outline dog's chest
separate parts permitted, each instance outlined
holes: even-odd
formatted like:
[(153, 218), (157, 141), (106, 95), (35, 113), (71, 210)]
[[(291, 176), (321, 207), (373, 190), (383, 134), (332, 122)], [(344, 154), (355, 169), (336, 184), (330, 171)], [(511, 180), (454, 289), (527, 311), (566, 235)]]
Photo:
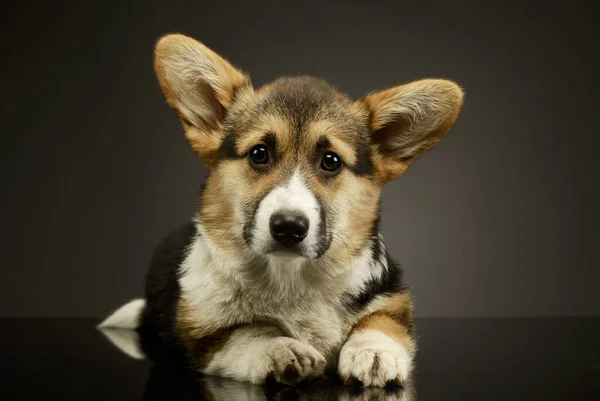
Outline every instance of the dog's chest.
[(281, 328), (287, 335), (309, 344), (321, 351), (325, 355), (337, 352), (350, 330), (351, 326), (354, 322), (354, 316), (345, 308), (338, 303), (317, 293), (312, 293), (305, 296), (292, 299), (280, 299), (268, 296), (258, 296), (258, 292), (246, 294), (230, 289), (221, 288), (218, 292), (204, 294), (202, 301), (203, 319), (211, 319), (204, 322), (211, 326), (223, 327), (247, 323), (257, 323), (274, 324)]
[(235, 279), (228, 275), (216, 274), (226, 268), (213, 269), (209, 268), (210, 261), (206, 256), (202, 241), (197, 241), (183, 265), (179, 282), (182, 296), (194, 312), (197, 325), (208, 332), (242, 324), (257, 323), (274, 324), (281, 328), (287, 335), (310, 344), (325, 354), (329, 354), (338, 350), (356, 320), (356, 316), (343, 306), (340, 300), (342, 294), (336, 294), (339, 289), (333, 291), (307, 284), (299, 280), (288, 280), (284, 279), (275, 282), (288, 282), (294, 285), (283, 288), (250, 280)]
[(351, 326), (350, 317), (345, 309), (338, 306), (333, 302), (316, 293), (299, 299), (290, 300), (286, 302), (268, 301), (257, 304), (251, 302), (247, 303), (249, 307), (248, 313), (252, 315), (254, 320), (272, 321), (280, 327), (290, 336), (310, 344), (325, 353), (329, 352), (341, 343), (349, 331)]
[(344, 310), (338, 308), (333, 304), (317, 298), (311, 300), (307, 300), (305, 304), (299, 303), (298, 305), (285, 307), (280, 310), (275, 310), (269, 317), (275, 321), (288, 335), (299, 340), (310, 344), (325, 354), (333, 352), (340, 346), (350, 329), (350, 316), (347, 316)]

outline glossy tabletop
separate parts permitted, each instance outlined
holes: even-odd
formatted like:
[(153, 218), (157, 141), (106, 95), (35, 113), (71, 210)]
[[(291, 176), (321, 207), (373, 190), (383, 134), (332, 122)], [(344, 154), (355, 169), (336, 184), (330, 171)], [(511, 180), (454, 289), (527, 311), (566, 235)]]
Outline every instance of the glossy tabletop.
[[(455, 400), (600, 400), (600, 318), (524, 318), (520, 319), (418, 319), (419, 350), (412, 384), (406, 388), (374, 389), (348, 388), (334, 379), (324, 379), (299, 387), (259, 386), (191, 374), (166, 362), (157, 363), (132, 358), (116, 347), (110, 337), (95, 328), (96, 321), (85, 319), (0, 320), (0, 358), (2, 391), (4, 400), (212, 400)], [(118, 334), (127, 337), (127, 333)]]

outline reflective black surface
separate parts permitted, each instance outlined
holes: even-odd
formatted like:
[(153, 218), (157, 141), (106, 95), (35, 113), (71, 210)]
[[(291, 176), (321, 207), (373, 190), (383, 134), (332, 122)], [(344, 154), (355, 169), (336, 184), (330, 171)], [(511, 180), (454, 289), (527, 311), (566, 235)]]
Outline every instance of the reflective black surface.
[(346, 388), (334, 379), (324, 379), (304, 387), (290, 388), (275, 386), (260, 387), (214, 378), (201, 377), (188, 373), (165, 362), (156, 364), (146, 360), (135, 360), (116, 348), (111, 341), (94, 327), (96, 320), (0, 320), (0, 355), (2, 399), (13, 400), (231, 400), (536, 400), (600, 400), (600, 318), (546, 319), (417, 319), (419, 334), (419, 351), (413, 384), (406, 389), (390, 389), (386, 390)]

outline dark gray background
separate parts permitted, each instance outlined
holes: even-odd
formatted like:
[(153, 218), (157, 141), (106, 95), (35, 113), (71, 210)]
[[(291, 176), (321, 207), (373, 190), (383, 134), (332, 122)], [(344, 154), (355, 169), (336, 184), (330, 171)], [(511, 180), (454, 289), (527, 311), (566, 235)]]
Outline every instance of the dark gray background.
[(191, 218), (206, 170), (189, 149), (175, 117), (162, 98), (152, 71), (152, 47), (159, 35), (175, 31), (194, 36), (247, 70), (257, 86), (283, 74), (310, 74), (323, 77), (353, 97), (381, 88), (425, 77), (443, 77), (457, 80), (467, 91), (465, 109), (448, 137), (384, 191), (383, 230), (392, 253), (404, 266), (408, 283), (414, 287), (418, 316), (575, 316), (600, 314), (599, 206), (598, 105), (600, 63), (597, 58), (599, 31), (594, 2), (500, 2), (483, 5), (447, 1), (327, 2), (308, 1), (282, 2), (260, 0), (251, 2), (40, 2), (9, 6), (2, 13), (1, 89), (3, 257), (0, 278), (0, 316), (102, 316), (129, 298), (141, 295), (142, 281), (153, 246), (171, 229)]

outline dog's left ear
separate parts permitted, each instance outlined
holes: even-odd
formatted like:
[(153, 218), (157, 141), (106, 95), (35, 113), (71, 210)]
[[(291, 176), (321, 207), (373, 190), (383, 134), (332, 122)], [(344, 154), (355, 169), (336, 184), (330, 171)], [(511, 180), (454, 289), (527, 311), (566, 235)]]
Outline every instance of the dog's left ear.
[(417, 157), (437, 144), (451, 128), (457, 118), (463, 103), (463, 92), (460, 87), (451, 81), (436, 79), (426, 79), (370, 94), (358, 101), (366, 106), (369, 114), (373, 160), (377, 176), (382, 184), (398, 177)]

